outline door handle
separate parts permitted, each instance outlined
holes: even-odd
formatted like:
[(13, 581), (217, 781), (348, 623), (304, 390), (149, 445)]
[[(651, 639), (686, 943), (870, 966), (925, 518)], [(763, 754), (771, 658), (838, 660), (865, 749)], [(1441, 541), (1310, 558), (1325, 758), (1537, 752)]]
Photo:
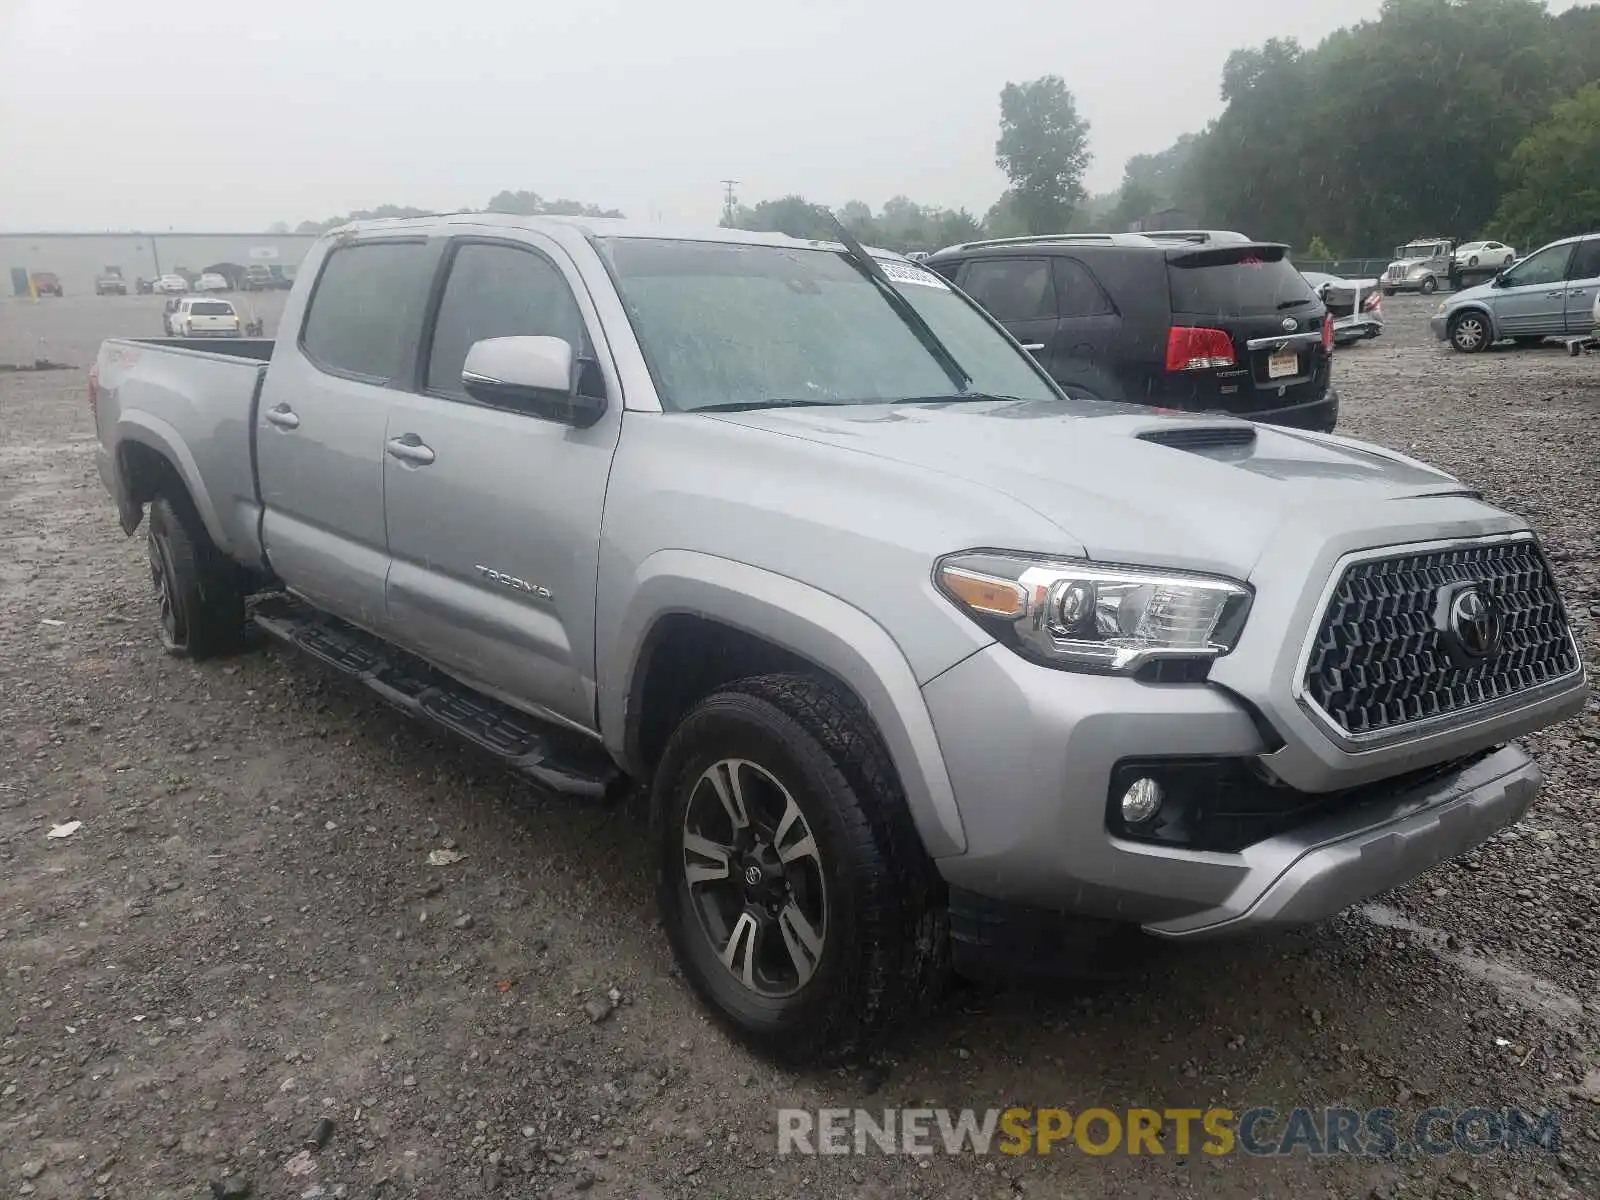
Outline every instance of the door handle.
[(1553, 292), (1548, 292), (1544, 295), (1548, 298), (1562, 297), (1565, 293), (1562, 291), (1555, 291)]
[(300, 419), (285, 403), (268, 410), (265, 414), (265, 419), (270, 423), (280, 428), (291, 430), (299, 427)]
[(1020, 345), (1024, 351), (1034, 352), (1041, 351), (1045, 348), (1044, 343), (1028, 343)]
[(391, 457), (419, 466), (432, 464), (436, 457), (434, 451), (422, 442), (419, 436), (411, 432), (388, 441), (386, 445), (387, 452)]

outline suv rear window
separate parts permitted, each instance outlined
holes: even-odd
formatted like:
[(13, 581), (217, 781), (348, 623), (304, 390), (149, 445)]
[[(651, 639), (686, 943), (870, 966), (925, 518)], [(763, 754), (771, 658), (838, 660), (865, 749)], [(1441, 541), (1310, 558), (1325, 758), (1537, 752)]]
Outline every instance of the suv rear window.
[(1315, 303), (1316, 296), (1302, 275), (1286, 260), (1282, 247), (1231, 247), (1183, 255), (1167, 262), (1172, 309), (1180, 314), (1224, 317), (1257, 316)]

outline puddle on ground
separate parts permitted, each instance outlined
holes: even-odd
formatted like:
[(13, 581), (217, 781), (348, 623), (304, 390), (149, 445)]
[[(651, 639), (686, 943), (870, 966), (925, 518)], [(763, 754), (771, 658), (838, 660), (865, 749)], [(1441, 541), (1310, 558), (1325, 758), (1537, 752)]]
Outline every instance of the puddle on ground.
[(1413, 921), (1398, 911), (1380, 904), (1367, 904), (1359, 910), (1373, 923), (1382, 927), (1406, 932), (1437, 956), (1472, 977), (1492, 986), (1507, 998), (1539, 1013), (1557, 1024), (1565, 1025), (1583, 1016), (1583, 1002), (1576, 996), (1550, 981), (1476, 953), (1448, 948), (1446, 934)]

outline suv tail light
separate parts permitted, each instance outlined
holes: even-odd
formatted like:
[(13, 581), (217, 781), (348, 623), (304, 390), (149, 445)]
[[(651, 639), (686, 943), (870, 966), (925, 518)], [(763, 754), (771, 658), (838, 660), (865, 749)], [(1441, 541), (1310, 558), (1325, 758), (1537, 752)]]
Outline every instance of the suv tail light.
[(1321, 329), (1321, 340), (1324, 351), (1332, 351), (1334, 342), (1334, 322), (1331, 314), (1326, 314)]
[(1226, 330), (1204, 327), (1172, 326), (1169, 331), (1166, 361), (1166, 369), (1173, 372), (1201, 369), (1232, 367), (1236, 361), (1232, 336)]
[(1369, 312), (1377, 312), (1381, 311), (1382, 303), (1382, 296), (1381, 292), (1375, 289), (1365, 298), (1362, 304), (1362, 310)]

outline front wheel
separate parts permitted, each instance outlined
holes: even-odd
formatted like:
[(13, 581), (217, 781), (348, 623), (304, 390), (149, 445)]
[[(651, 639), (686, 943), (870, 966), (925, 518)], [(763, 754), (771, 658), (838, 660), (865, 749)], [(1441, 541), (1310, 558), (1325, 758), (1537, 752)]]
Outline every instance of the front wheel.
[(238, 568), (218, 551), (186, 496), (160, 495), (151, 503), (147, 529), (147, 550), (160, 621), (159, 634), (163, 647), (173, 656), (199, 660), (234, 652), (243, 647), (245, 620), (244, 595)]
[(1421, 281), (1420, 290), (1423, 295), (1432, 295), (1437, 289), (1437, 282), (1434, 277), (1428, 276)]
[(670, 738), (655, 779), (651, 803), (660, 853), (658, 902), (679, 966), (698, 995), (736, 1035), (760, 1051), (790, 1062), (839, 1061), (868, 1049), (934, 991), (948, 958), (947, 918), (935, 870), (916, 837), (900, 782), (863, 708), (852, 696), (821, 680), (801, 675), (769, 675), (739, 681), (706, 699), (687, 716)]
[(1461, 353), (1475, 353), (1483, 350), (1490, 344), (1491, 336), (1488, 320), (1481, 312), (1470, 310), (1458, 314), (1451, 319), (1447, 332), (1452, 347)]
[(1396, 290), (1392, 287), (1382, 287), (1382, 292), (1385, 297), (1392, 297), (1396, 294)]

